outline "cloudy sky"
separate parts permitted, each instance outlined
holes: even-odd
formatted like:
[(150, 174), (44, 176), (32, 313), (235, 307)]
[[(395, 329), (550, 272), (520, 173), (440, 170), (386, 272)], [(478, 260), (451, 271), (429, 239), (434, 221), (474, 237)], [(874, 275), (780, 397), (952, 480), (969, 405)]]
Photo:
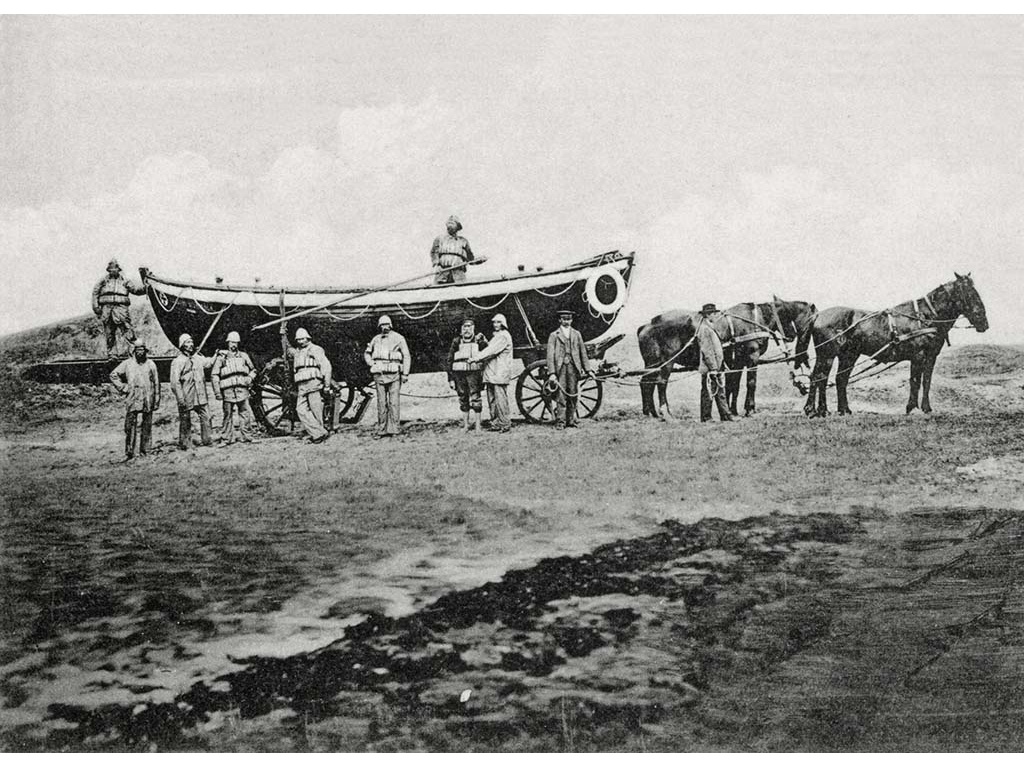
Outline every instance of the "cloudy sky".
[(429, 270), (428, 247), (450, 213), (459, 214), (475, 251), (491, 257), (490, 270), (566, 263), (614, 248), (637, 251), (640, 266), (622, 330), (661, 309), (783, 297), (875, 308), (919, 296), (960, 272), (972, 271), (993, 325), (984, 338), (960, 330), (953, 342), (1024, 340), (1024, 17), (741, 17), (461, 17), (8, 17), (0, 19), (0, 240), (5, 279), (0, 282), (0, 334), (88, 312), (90, 289), (111, 256), (133, 273), (142, 264), (168, 276), (250, 282), (383, 283)]

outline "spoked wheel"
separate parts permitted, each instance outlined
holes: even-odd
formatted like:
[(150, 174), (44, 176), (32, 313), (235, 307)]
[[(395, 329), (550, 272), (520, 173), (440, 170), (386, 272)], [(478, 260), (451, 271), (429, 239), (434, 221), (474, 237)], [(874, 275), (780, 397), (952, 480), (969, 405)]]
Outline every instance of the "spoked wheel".
[(545, 360), (539, 360), (527, 366), (519, 376), (517, 380), (515, 394), (517, 404), (526, 421), (537, 424), (554, 422), (554, 400), (545, 392), (544, 387), (548, 374)]
[(603, 385), (601, 381), (593, 378), (588, 378), (579, 380), (579, 392), (577, 404), (577, 411), (580, 418), (592, 418), (598, 411), (602, 402), (603, 394)]
[[(545, 361), (539, 360), (527, 366), (517, 379), (516, 390), (516, 400), (522, 414), (530, 423), (550, 423), (554, 421), (555, 405), (555, 397), (547, 393), (544, 388), (548, 376), (548, 372)], [(580, 418), (589, 418), (594, 416), (599, 409), (603, 395), (603, 385), (599, 380), (589, 378), (580, 380), (578, 387), (577, 413)]]
[(253, 409), (256, 416), (270, 435), (289, 435), (302, 430), (296, 411), (297, 394), (292, 378), (291, 369), (286, 359), (280, 357), (270, 360), (257, 375), (253, 388)]

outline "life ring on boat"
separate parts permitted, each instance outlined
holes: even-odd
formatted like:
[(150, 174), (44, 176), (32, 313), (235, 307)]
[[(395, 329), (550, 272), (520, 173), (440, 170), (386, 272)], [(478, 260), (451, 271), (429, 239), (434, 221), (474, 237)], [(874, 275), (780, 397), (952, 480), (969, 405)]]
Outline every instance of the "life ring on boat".
[[(614, 314), (624, 305), (626, 298), (626, 286), (623, 278), (619, 271), (609, 264), (597, 269), (590, 274), (585, 285), (585, 298), (592, 309), (601, 314)], [(612, 289), (614, 292), (609, 299)]]

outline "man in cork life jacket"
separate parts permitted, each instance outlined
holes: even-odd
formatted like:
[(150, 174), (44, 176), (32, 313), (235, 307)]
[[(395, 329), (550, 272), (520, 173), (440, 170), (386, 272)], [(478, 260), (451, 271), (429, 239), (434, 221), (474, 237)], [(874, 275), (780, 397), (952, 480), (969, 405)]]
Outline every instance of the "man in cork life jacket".
[(226, 445), (236, 442), (234, 423), (234, 413), (238, 412), (240, 423), (238, 433), (240, 441), (251, 442), (252, 438), (254, 416), (250, 405), (250, 388), (255, 376), (255, 368), (248, 354), (239, 350), (240, 336), (237, 332), (231, 331), (226, 338), (228, 349), (219, 351), (215, 359), (211, 372), (211, 376), (215, 398), (223, 403), (222, 437)]
[(446, 223), (446, 233), (437, 237), (433, 242), (431, 250), (431, 261), (436, 273), (434, 280), (436, 284), (457, 283), (466, 281), (466, 264), (475, 261), (480, 264), (487, 259), (483, 257), (475, 257), (467, 239), (457, 234), (463, 228), (458, 218), (453, 215), (449, 217)]
[(385, 315), (379, 318), (378, 323), (379, 332), (370, 342), (365, 351), (364, 360), (369, 367), (375, 381), (378, 415), (378, 423), (374, 438), (400, 435), (400, 401), (401, 383), (407, 382), (411, 366), (411, 358), (408, 346), (403, 336), (393, 330), (390, 318)]
[(121, 273), (121, 269), (117, 261), (112, 259), (107, 266), (107, 275), (95, 285), (92, 296), (92, 311), (101, 320), (105, 333), (108, 357), (117, 357), (117, 332), (119, 328), (129, 345), (133, 345), (136, 339), (136, 334), (132, 325), (129, 312), (131, 294), (142, 295), (146, 293), (146, 288), (124, 278)]
[(201, 443), (205, 446), (212, 446), (211, 423), (209, 411), (205, 372), (213, 366), (214, 358), (205, 357), (197, 352), (190, 334), (182, 334), (179, 338), (178, 346), (181, 352), (170, 364), (170, 385), (176, 399), (179, 413), (179, 430), (178, 449), (187, 451), (191, 446), (191, 436), (192, 430), (191, 417), (194, 412), (199, 422)]
[(458, 393), (460, 409), (463, 415), (463, 430), (469, 431), (472, 424), (479, 432), (482, 407), (483, 371), (484, 363), (472, 359), (475, 354), (484, 348), (486, 341), (484, 335), (475, 333), (475, 321), (468, 317), (462, 321), (459, 334), (453, 340), (450, 346), (448, 358), (448, 371), (449, 386)]
[(295, 335), (296, 349), (292, 350), (294, 379), (297, 389), (296, 413), (305, 429), (310, 442), (320, 444), (328, 438), (329, 433), (324, 424), (323, 417), (324, 408), (323, 391), (332, 387), (332, 366), (322, 347), (312, 343), (310, 335), (304, 328), (299, 328)]

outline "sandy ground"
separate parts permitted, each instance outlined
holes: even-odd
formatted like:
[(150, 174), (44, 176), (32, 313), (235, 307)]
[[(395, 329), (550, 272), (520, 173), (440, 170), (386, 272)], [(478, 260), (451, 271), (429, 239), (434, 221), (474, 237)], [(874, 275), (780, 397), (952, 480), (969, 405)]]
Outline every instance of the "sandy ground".
[[(461, 433), (451, 401), (406, 399), (407, 436), (393, 441), (370, 441), (370, 418), (315, 447), (286, 437), (182, 453), (169, 449), (176, 428), (166, 404), (156, 429), (157, 454), (124, 464), (117, 400), (89, 388), (39, 388), (6, 381), (0, 562), (0, 741), (6, 749), (864, 750), (1024, 748), (1024, 594), (1020, 591), (1024, 521), (1024, 354), (1013, 348), (966, 347), (944, 354), (932, 389), (936, 414), (904, 416), (905, 366), (856, 387), (852, 417), (807, 421), (782, 369), (763, 370), (759, 414), (732, 424), (696, 423), (696, 379), (684, 378), (669, 389), (681, 419), (666, 424), (642, 420), (636, 388), (609, 386), (599, 418), (566, 433), (518, 423), (509, 435)], [(438, 395), (441, 382), (416, 376), (407, 391)]]

